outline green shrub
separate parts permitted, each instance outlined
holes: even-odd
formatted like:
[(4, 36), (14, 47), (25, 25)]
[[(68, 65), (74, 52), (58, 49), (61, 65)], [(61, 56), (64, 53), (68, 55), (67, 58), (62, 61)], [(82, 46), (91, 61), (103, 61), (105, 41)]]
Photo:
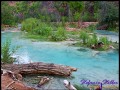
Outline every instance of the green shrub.
[(52, 27), (42, 22), (40, 23), (39, 24), (35, 29), (34, 28), (32, 32), (35, 34), (41, 35), (44, 36), (44, 35), (48, 36), (52, 33), (50, 32), (54, 29)]
[(25, 20), (22, 22), (22, 25), (21, 30), (24, 31), (24, 30), (28, 32), (30, 32), (35, 28), (38, 26), (38, 20), (35, 18), (29, 18)]
[(102, 51), (108, 50), (109, 49), (108, 45), (104, 45), (104, 46), (97, 48), (97, 50)]
[(51, 35), (51, 40), (56, 41), (61, 41), (66, 39), (66, 32), (64, 28), (63, 27), (59, 27), (58, 26), (57, 31), (53, 31)]
[(104, 45), (109, 45), (110, 43), (110, 42), (107, 37), (100, 37), (99, 41), (104, 43)]
[(66, 35), (66, 30), (62, 27), (58, 27), (57, 30), (58, 28), (57, 33), (57, 34), (62, 36), (65, 37)]
[(93, 42), (93, 37), (89, 37), (88, 42), (87, 40), (87, 45), (89, 48), (92, 44), (93, 46), (94, 40)]
[(93, 34), (92, 38), (93, 42), (93, 44), (97, 44), (98, 43), (98, 39), (96, 34)]
[(97, 47), (96, 49), (100, 51), (108, 50), (109, 49), (109, 45), (113, 43), (107, 39), (109, 38), (105, 37), (100, 37), (100, 38), (99, 40), (96, 34), (90, 35), (88, 35), (85, 31), (81, 31), (83, 32), (80, 32), (80, 38), (82, 41), (82, 43), (78, 44), (85, 47), (91, 47), (91, 45), (93, 45), (97, 46), (98, 44), (98, 42), (103, 42), (104, 45), (101, 47)]
[(45, 36), (43, 35), (49, 36), (50, 35), (53, 28), (49, 25), (45, 23), (40, 21), (40, 20), (33, 18), (28, 18), (30, 19), (26, 19), (26, 20), (22, 22), (22, 30), (24, 30), (28, 32), (33, 34), (40, 35)]
[(82, 40), (83, 44), (86, 44), (88, 40), (89, 36), (85, 31), (81, 31), (80, 34), (80, 39)]
[(98, 41), (97, 35), (95, 34), (91, 35), (90, 37), (90, 34), (87, 42), (87, 46), (90, 47), (92, 45), (97, 45)]
[(53, 31), (50, 37), (51, 40), (56, 41), (60, 41), (61, 39), (57, 34), (54, 30), (54, 33)]
[(86, 29), (85, 27), (85, 31), (90, 32), (90, 33), (95, 31), (93, 30), (96, 30), (96, 25), (89, 25)]
[(20, 47), (15, 47), (11, 49), (10, 47), (11, 43), (11, 42), (7, 40), (2, 46), (2, 50), (1, 61), (4, 63), (12, 63), (16, 60), (15, 59), (11, 57), (18, 49)]
[(96, 45), (98, 44), (98, 39), (96, 34), (91, 35), (93, 36), (89, 36), (87, 43), (87, 46)]

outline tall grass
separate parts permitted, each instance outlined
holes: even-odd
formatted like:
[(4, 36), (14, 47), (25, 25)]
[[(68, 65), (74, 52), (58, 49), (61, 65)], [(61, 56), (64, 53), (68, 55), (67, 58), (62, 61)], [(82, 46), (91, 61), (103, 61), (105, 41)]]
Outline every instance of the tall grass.
[(2, 46), (2, 50), (1, 61), (4, 63), (12, 63), (16, 60), (13, 58), (12, 59), (12, 55), (21, 47), (17, 46), (11, 49), (10, 47), (11, 45), (11, 41), (7, 40), (6, 41)]

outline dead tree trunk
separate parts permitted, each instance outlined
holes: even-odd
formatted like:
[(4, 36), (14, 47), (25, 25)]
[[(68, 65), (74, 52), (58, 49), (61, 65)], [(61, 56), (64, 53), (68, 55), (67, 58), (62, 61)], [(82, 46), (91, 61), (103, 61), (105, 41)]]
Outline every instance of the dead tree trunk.
[(39, 62), (35, 62), (37, 63), (22, 64), (7, 64), (0, 66), (3, 68), (1, 69), (6, 69), (14, 72), (19, 73), (23, 75), (28, 74), (48, 74), (53, 75), (66, 76), (64, 77), (70, 76), (73, 71), (77, 71), (77, 69), (69, 66), (57, 65), (56, 65), (52, 63), (47, 63)]

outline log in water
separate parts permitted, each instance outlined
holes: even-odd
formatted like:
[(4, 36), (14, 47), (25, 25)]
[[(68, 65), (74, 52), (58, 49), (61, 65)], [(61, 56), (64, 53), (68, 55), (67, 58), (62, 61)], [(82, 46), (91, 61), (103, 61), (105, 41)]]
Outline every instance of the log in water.
[(66, 76), (64, 77), (70, 76), (73, 71), (77, 71), (77, 68), (72, 67), (68, 66), (58, 65), (51, 63), (36, 62), (35, 63), (23, 64), (8, 64), (2, 65), (2, 69), (10, 70), (11, 71), (22, 74), (22, 75), (29, 74), (46, 74), (53, 75)]

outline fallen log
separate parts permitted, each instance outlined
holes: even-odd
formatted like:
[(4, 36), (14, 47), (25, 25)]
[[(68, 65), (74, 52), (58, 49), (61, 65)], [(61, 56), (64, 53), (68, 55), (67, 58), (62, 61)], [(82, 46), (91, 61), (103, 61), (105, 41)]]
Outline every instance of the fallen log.
[(69, 66), (57, 65), (56, 65), (52, 63), (48, 63), (38, 62), (34, 62), (36, 63), (22, 64), (5, 64), (1, 65), (2, 68), (8, 70), (18, 73), (23, 75), (28, 74), (46, 74), (53, 75), (66, 76), (64, 77), (70, 76), (73, 71), (77, 71), (77, 69)]

